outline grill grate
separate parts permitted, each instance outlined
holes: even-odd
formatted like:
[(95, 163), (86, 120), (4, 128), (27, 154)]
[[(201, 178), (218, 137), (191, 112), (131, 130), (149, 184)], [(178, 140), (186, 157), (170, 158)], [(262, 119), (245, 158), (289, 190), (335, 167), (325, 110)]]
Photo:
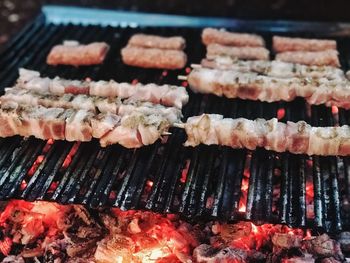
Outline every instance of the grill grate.
[[(186, 135), (180, 130), (174, 129), (166, 144), (159, 143), (137, 150), (129, 150), (117, 145), (102, 149), (96, 141), (85, 143), (71, 143), (62, 141), (46, 142), (32, 138), (24, 139), (17, 137), (0, 139), (0, 199), (22, 198), (29, 201), (40, 200), (56, 201), (63, 204), (78, 203), (94, 208), (101, 206), (115, 206), (125, 209), (148, 209), (160, 212), (175, 212), (191, 219), (207, 219), (218, 218), (224, 220), (248, 219), (257, 222), (280, 222), (295, 226), (316, 227), (330, 232), (350, 228), (350, 157), (343, 158), (294, 155), (288, 153), (278, 154), (261, 149), (253, 152), (214, 146), (200, 146), (194, 149), (182, 147)], [(181, 84), (176, 77), (185, 71), (165, 72), (161, 70), (147, 70), (128, 67), (121, 63), (119, 50), (135, 32), (160, 33), (166, 35), (184, 35), (188, 44), (187, 51), (190, 62), (199, 62), (205, 53), (200, 41), (201, 29), (189, 28), (157, 28), (143, 27), (139, 28), (46, 23), (42, 14), (11, 43), (0, 58), (0, 81), (1, 89), (14, 83), (19, 66), (37, 70), (51, 77), (58, 75), (67, 78), (115, 79), (119, 81), (132, 81)], [(184, 109), (185, 118), (205, 112), (223, 114), (227, 117), (268, 118), (276, 117), (278, 109), (285, 109), (284, 121), (306, 120), (314, 125), (350, 124), (350, 111), (339, 110), (339, 114), (333, 115), (331, 110), (322, 106), (312, 106), (310, 116), (303, 100), (299, 99), (289, 103), (268, 103), (225, 99), (212, 96), (191, 94), (190, 102)], [(93, 67), (75, 68), (62, 66), (50, 67), (46, 65), (45, 60), (50, 48), (65, 39), (76, 39), (82, 42), (105, 41), (111, 44), (111, 49), (104, 65)], [(314, 215), (308, 216), (306, 197), (307, 179), (310, 175), (313, 181), (314, 205)], [(349, 66), (350, 53), (346, 49), (350, 42), (350, 38), (340, 37), (338, 41), (343, 65)], [(241, 188), (243, 180), (250, 181), (245, 203), (246, 210), (240, 213), (239, 206), (243, 194)], [(267, 28), (264, 34), (268, 44), (272, 35)], [(34, 173), (29, 172), (34, 162), (36, 166)]]

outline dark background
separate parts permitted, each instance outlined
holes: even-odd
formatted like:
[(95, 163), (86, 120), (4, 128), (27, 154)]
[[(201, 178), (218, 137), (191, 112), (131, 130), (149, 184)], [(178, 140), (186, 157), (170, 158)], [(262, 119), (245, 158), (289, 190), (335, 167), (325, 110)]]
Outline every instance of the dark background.
[(184, 0), (150, 0), (146, 1), (126, 0), (115, 1), (111, 0), (100, 1), (96, 0), (82, 0), (78, 1), (66, 0), (0, 0), (0, 48), (14, 34), (20, 30), (27, 22), (40, 12), (41, 5), (46, 4), (60, 4), (82, 6), (101, 8), (116, 9), (151, 12), (206, 16), (215, 16), (241, 18), (248, 19), (282, 19), (299, 20), (322, 21), (350, 21), (350, 0), (247, 0), (198, 0), (194, 1)]

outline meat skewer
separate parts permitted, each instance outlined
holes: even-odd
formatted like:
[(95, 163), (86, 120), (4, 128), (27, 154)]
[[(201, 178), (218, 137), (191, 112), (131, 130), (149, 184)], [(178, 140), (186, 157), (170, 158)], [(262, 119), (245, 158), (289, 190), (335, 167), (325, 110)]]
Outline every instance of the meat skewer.
[(323, 78), (318, 79), (302, 78), (279, 78), (259, 75), (256, 73), (242, 73), (237, 71), (227, 70), (221, 70), (205, 68), (194, 68), (186, 78), (191, 88), (194, 92), (198, 92), (206, 94), (214, 94), (218, 96), (224, 96), (228, 98), (236, 98), (265, 101), (267, 102), (280, 101), (289, 101), (293, 100), (297, 97), (304, 97), (309, 104), (317, 105), (324, 104), (327, 106), (335, 106), (347, 109), (350, 109), (350, 83), (346, 80), (330, 80)]
[(246, 60), (269, 60), (269, 52), (266, 48), (262, 47), (236, 47), (226, 46), (219, 44), (215, 43), (213, 44), (209, 44), (207, 47), (207, 57), (211, 59), (220, 56), (227, 56), (231, 58)]
[(188, 102), (189, 98), (187, 91), (184, 87), (179, 86), (148, 84), (144, 85), (140, 84), (133, 85), (128, 83), (118, 83), (112, 80), (108, 81), (90, 81), (68, 80), (57, 77), (53, 79), (41, 77), (39, 72), (24, 69), (20, 69), (16, 87), (28, 90), (42, 94), (62, 95), (67, 94), (83, 94), (104, 97), (118, 97), (122, 99), (129, 99), (135, 101), (148, 101), (157, 104), (161, 104), (167, 106), (174, 106), (180, 109)]
[(28, 90), (16, 88), (6, 88), (4, 95), (0, 97), (0, 101), (4, 103), (13, 101), (21, 105), (42, 106), (49, 108), (58, 108), (80, 110), (84, 110), (96, 113), (100, 112), (103, 113), (110, 113), (122, 116), (129, 115), (134, 112), (142, 113), (146, 115), (157, 114), (166, 118), (171, 123), (179, 122), (182, 116), (181, 110), (175, 107), (166, 107), (159, 104), (155, 104), (148, 102), (143, 102), (126, 100), (122, 101), (118, 98), (106, 98), (81, 94), (76, 95), (66, 94), (62, 96), (56, 95), (39, 94)]
[(259, 74), (273, 77), (286, 78), (298, 77), (319, 78), (326, 78), (331, 80), (336, 79), (342, 80), (346, 79), (344, 72), (338, 68), (327, 66), (310, 66), (299, 64), (285, 62), (273, 60), (274, 61), (264, 61), (260, 60), (252, 61), (245, 61), (232, 59), (226, 56), (220, 56), (213, 59), (203, 59), (200, 66), (208, 68), (218, 69), (225, 70), (232, 70), (241, 72), (245, 73), (254, 72)]
[(109, 49), (109, 45), (104, 42), (96, 42), (85, 45), (81, 44), (76, 41), (64, 41), (62, 45), (57, 45), (52, 48), (47, 58), (47, 64), (52, 65), (71, 65), (75, 66), (88, 65), (95, 65), (103, 63), (106, 55)]
[(274, 36), (273, 39), (273, 48), (276, 53), (284, 52), (289, 51), (315, 51), (336, 50), (337, 48), (337, 44), (335, 40), (310, 39), (302, 38), (294, 38), (288, 37)]
[(224, 118), (220, 115), (214, 114), (204, 114), (199, 116), (190, 117), (185, 124), (180, 124), (176, 127), (184, 128), (188, 137), (185, 146), (196, 146), (200, 144), (205, 144), (210, 145), (214, 144), (232, 147), (233, 148), (245, 148), (253, 150), (259, 147), (278, 152), (283, 152), (287, 151), (297, 154), (320, 155), (338, 155), (343, 156), (350, 155), (350, 126), (346, 125), (339, 127), (313, 127), (303, 121), (282, 123), (275, 118), (268, 120), (261, 119), (251, 120), (240, 118), (236, 119)]
[(2, 124), (0, 127), (0, 137), (7, 137), (15, 135), (28, 136), (34, 136), (41, 139), (49, 139), (75, 141), (90, 141), (94, 137), (99, 139), (102, 147), (112, 144), (120, 144), (128, 148), (138, 148), (142, 146), (152, 144), (164, 134), (168, 134), (168, 130), (170, 123), (164, 118), (158, 115), (145, 115), (137, 112), (121, 117), (117, 115), (109, 113), (96, 115), (89, 111), (58, 108), (47, 108), (40, 106), (35, 107), (29, 106), (21, 106), (14, 102), (8, 102), (1, 105), (0, 112), (0, 120)]
[(340, 67), (340, 63), (338, 57), (338, 52), (335, 50), (327, 50), (323, 51), (288, 51), (280, 53), (277, 54), (275, 59), (281, 61), (293, 63), (297, 63), (307, 65), (323, 66), (327, 66)]
[(145, 68), (150, 68), (169, 69), (171, 70), (184, 68), (187, 62), (187, 56), (183, 51), (179, 50), (166, 49), (154, 48), (148, 48), (130, 45), (128, 45), (121, 50), (122, 59), (125, 64), (132, 66), (140, 67)]
[(128, 44), (133, 46), (149, 48), (169, 49), (178, 50), (182, 50), (186, 47), (186, 43), (184, 38), (179, 36), (169, 37), (164, 37), (155, 35), (139, 34), (135, 34), (129, 39)]
[(212, 28), (205, 28), (202, 33), (202, 41), (204, 45), (207, 45), (215, 43), (228, 46), (242, 46), (261, 47), (265, 46), (265, 43), (262, 37), (258, 35), (253, 34), (239, 33), (229, 32), (224, 30), (220, 30)]

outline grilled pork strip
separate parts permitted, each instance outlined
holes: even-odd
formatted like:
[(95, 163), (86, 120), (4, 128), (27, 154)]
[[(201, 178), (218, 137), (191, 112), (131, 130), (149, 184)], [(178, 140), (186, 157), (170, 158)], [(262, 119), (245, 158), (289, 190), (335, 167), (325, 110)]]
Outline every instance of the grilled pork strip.
[(295, 123), (291, 122), (283, 123), (279, 122), (276, 118), (269, 120), (260, 119), (252, 120), (241, 118), (236, 119), (224, 118), (220, 115), (214, 114), (201, 114), (203, 115), (190, 117), (184, 125), (185, 130), (187, 134), (187, 140), (184, 146), (196, 146), (200, 144), (204, 144), (208, 145), (217, 144), (227, 146), (234, 148), (246, 148), (252, 150), (261, 147), (278, 152), (283, 152), (287, 151), (297, 154), (320, 155), (338, 155), (343, 156), (350, 155), (350, 126), (346, 125), (339, 127), (313, 127), (303, 121)]
[(57, 77), (53, 79), (41, 77), (39, 72), (24, 69), (20, 69), (17, 83), (15, 87), (32, 91), (37, 93), (44, 94), (50, 93), (54, 95), (75, 94), (73, 95), (81, 94), (104, 97), (118, 97), (121, 99), (127, 99), (138, 101), (148, 101), (157, 104), (161, 104), (167, 106), (174, 106), (180, 109), (188, 102), (189, 96), (185, 88), (180, 86), (148, 84), (147, 85), (139, 84), (134, 85), (127, 83), (118, 83), (112, 80), (108, 81), (89, 81), (67, 80)]
[(283, 37), (279, 36), (274, 36), (273, 39), (273, 48), (276, 53), (290, 51), (315, 51), (336, 50), (337, 48), (337, 44), (335, 40), (310, 39), (302, 38)]
[(338, 57), (338, 52), (335, 50), (325, 50), (323, 51), (288, 51), (280, 53), (277, 54), (275, 59), (281, 61), (293, 63), (297, 63), (312, 66), (310, 65), (321, 66), (327, 66), (340, 67), (340, 63)]
[(347, 109), (350, 109), (350, 82), (346, 80), (329, 80), (325, 78), (314, 79), (308, 78), (279, 78), (259, 75), (256, 73), (246, 73), (230, 70), (223, 70), (204, 68), (194, 68), (187, 77), (190, 87), (194, 92), (198, 92), (206, 94), (214, 94), (218, 96), (224, 96), (228, 98), (236, 98), (265, 101), (269, 102), (278, 101), (289, 101), (293, 100), (297, 97), (304, 97), (308, 103), (315, 105), (324, 104), (327, 106), (336, 106)]
[(285, 78), (291, 78), (296, 77), (303, 78), (326, 78), (330, 80), (338, 79), (339, 80), (345, 80), (346, 78), (345, 74), (341, 69), (329, 66), (309, 66), (305, 65), (273, 60), (274, 61), (265, 61), (261, 60), (251, 61), (246, 61), (233, 59), (227, 56), (220, 56), (212, 59), (203, 59), (201, 62), (201, 66), (208, 68), (218, 69), (223, 70), (232, 70), (241, 72), (245, 73), (254, 72), (259, 74), (268, 76), (272, 77)]
[(52, 65), (70, 65), (74, 66), (89, 65), (93, 65), (102, 64), (109, 49), (109, 45), (104, 42), (96, 42), (85, 45), (81, 44), (76, 41), (66, 41), (61, 45), (57, 45), (52, 48), (47, 58), (47, 64)]
[(164, 37), (155, 35), (141, 34), (135, 34), (129, 39), (128, 44), (133, 46), (149, 48), (169, 49), (178, 50), (182, 50), (186, 47), (186, 42), (184, 38), (179, 36), (168, 37)]
[(46, 94), (40, 94), (27, 90), (18, 88), (6, 88), (4, 95), (0, 97), (0, 101), (3, 103), (13, 101), (21, 105), (42, 106), (46, 107), (80, 110), (89, 111), (95, 113), (99, 112), (104, 113), (110, 113), (122, 116), (128, 115), (137, 112), (147, 115), (156, 114), (163, 116), (171, 123), (179, 122), (182, 116), (181, 110), (174, 107), (166, 107), (159, 104), (155, 104), (148, 102), (144, 102), (128, 100), (122, 101), (118, 98), (107, 98), (78, 94), (80, 95), (64, 94), (63, 96)]
[(150, 68), (169, 69), (171, 70), (184, 68), (187, 62), (187, 57), (185, 53), (181, 50), (176, 50), (153, 48), (147, 48), (130, 45), (128, 45), (121, 50), (122, 59), (125, 64), (132, 66), (140, 67), (145, 68)]
[(111, 113), (95, 115), (91, 112), (84, 110), (78, 110), (58, 108), (47, 108), (40, 106), (21, 106), (14, 102), (1, 103), (0, 114), (0, 119), (2, 123), (0, 130), (0, 137), (7, 137), (15, 135), (28, 136), (34, 136), (41, 139), (50, 139), (74, 141), (89, 141), (94, 137), (100, 140), (101, 146), (118, 143), (128, 148), (136, 148), (154, 143), (158, 139), (169, 129), (170, 123), (164, 118), (159, 115), (145, 115), (137, 112), (121, 117)]
[(207, 57), (211, 59), (215, 58), (219, 56), (225, 56), (229, 57), (233, 59), (252, 60), (269, 60), (269, 52), (266, 48), (262, 47), (237, 47), (227, 46), (215, 43), (207, 45)]
[(208, 45), (210, 44), (217, 43), (222, 45), (233, 46), (242, 46), (261, 47), (265, 46), (265, 43), (262, 37), (258, 35), (252, 34), (241, 33), (229, 32), (224, 30), (220, 30), (212, 28), (205, 28), (202, 33), (202, 41), (204, 45)]

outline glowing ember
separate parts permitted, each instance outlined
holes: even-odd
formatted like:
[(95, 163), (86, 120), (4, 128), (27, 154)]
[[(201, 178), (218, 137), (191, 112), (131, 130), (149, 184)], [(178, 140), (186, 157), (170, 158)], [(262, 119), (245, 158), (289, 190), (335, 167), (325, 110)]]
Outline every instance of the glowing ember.
[(334, 114), (338, 114), (339, 110), (337, 106), (332, 106), (332, 113)]
[(186, 67), (185, 71), (188, 75), (192, 70), (190, 67)]
[(285, 116), (285, 109), (284, 108), (280, 108), (279, 110), (278, 108), (277, 115), (277, 119), (280, 120), (284, 118)]
[(182, 171), (180, 181), (181, 183), (185, 183), (187, 181), (187, 177), (190, 164), (190, 160), (186, 160), (186, 164), (183, 170)]
[(133, 85), (135, 85), (139, 83), (138, 79), (133, 79), (131, 83)]
[(65, 159), (62, 165), (63, 168), (67, 168), (70, 164), (74, 155), (75, 155), (81, 143), (82, 142), (76, 142), (73, 146), (68, 154)]
[(153, 184), (153, 182), (149, 180), (146, 182), (146, 183), (148, 187), (152, 188)]
[(162, 73), (162, 76), (165, 77), (168, 75), (168, 71), (166, 70), (165, 69)]
[(188, 82), (186, 81), (184, 81), (180, 84), (184, 87), (187, 87), (188, 86)]
[(244, 172), (242, 181), (241, 186), (241, 195), (240, 197), (238, 211), (243, 213), (246, 212), (246, 206), (248, 195), (249, 184), (249, 180), (250, 174), (249, 169), (245, 169)]

